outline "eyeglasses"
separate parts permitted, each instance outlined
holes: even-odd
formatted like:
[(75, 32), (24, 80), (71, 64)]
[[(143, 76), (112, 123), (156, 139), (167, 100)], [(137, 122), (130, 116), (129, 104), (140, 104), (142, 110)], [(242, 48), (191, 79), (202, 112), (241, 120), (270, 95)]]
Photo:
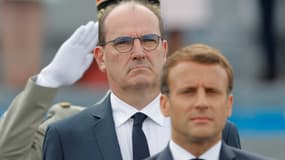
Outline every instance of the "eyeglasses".
[(113, 43), (114, 48), (119, 52), (122, 53), (126, 53), (130, 52), (133, 48), (134, 44), (134, 40), (136, 39), (140, 40), (140, 42), (144, 50), (149, 51), (151, 51), (157, 48), (159, 44), (161, 37), (161, 36), (154, 34), (148, 34), (140, 37), (131, 37), (127, 36), (119, 37), (113, 40), (107, 42), (99, 43), (99, 45), (104, 46), (105, 46), (109, 43)]

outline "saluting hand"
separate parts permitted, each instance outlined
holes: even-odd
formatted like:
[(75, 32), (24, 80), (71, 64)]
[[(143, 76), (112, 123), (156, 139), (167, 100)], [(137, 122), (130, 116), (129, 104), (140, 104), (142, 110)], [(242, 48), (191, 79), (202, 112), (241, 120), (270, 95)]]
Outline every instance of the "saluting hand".
[(74, 83), (81, 78), (85, 71), (88, 69), (94, 58), (91, 52), (95, 48), (98, 41), (98, 22), (91, 21), (87, 24), (79, 27), (71, 36), (71, 37), (62, 44), (55, 56), (49, 65), (42, 69), (40, 73), (37, 78), (36, 83), (41, 86), (57, 88), (63, 86), (70, 85)]

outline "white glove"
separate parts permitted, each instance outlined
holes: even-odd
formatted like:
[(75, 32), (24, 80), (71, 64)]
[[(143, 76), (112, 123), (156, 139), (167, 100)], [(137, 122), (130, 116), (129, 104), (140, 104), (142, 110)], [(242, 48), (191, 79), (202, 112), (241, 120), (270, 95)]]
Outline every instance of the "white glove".
[(88, 69), (94, 58), (93, 54), (91, 54), (92, 50), (95, 48), (98, 41), (98, 22), (94, 23), (95, 22), (91, 21), (86, 25), (80, 26), (72, 35), (70, 38), (63, 43), (50, 64), (43, 69), (41, 71), (36, 80), (36, 84), (41, 86), (48, 87), (57, 88), (63, 86), (70, 85), (74, 83), (81, 78), (85, 71)]

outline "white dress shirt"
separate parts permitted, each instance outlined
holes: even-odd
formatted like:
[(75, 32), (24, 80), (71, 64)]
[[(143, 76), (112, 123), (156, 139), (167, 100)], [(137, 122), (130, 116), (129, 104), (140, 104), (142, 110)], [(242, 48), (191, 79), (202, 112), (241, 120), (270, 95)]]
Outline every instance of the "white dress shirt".
[(151, 156), (163, 150), (167, 145), (170, 139), (170, 119), (163, 116), (160, 110), (160, 104), (159, 100), (160, 96), (159, 94), (156, 98), (140, 111), (124, 102), (112, 93), (111, 94), (111, 106), (113, 111), (113, 115), (116, 133), (117, 135), (121, 153), (123, 160), (132, 160), (133, 153), (132, 148), (132, 137), (133, 119), (131, 118), (135, 113), (139, 112), (143, 113), (148, 116), (144, 121), (142, 128), (147, 139), (148, 144), (150, 153)]
[(169, 147), (174, 160), (188, 160), (194, 158), (198, 158), (206, 160), (219, 160), (219, 156), (221, 148), (221, 140), (208, 150), (199, 157), (196, 157), (192, 154), (177, 144), (172, 140), (171, 140), (169, 144)]

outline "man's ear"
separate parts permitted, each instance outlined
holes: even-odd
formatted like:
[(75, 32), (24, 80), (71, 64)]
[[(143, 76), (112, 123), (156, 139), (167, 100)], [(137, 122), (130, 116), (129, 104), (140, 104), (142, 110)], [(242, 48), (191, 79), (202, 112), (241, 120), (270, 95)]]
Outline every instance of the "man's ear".
[(101, 46), (97, 46), (94, 50), (93, 53), (95, 57), (95, 59), (100, 70), (100, 71), (105, 72), (106, 72), (106, 68), (104, 58), (104, 50)]
[(163, 56), (167, 57), (168, 51), (168, 41), (167, 40), (163, 40), (162, 44), (163, 46), (162, 45), (164, 52), (165, 55)]
[(228, 97), (227, 110), (227, 114), (229, 118), (232, 114), (233, 101), (234, 99), (233, 95), (229, 95)]
[(169, 117), (170, 116), (169, 109), (170, 111), (169, 97), (164, 94), (161, 94), (160, 99), (160, 107), (161, 111), (165, 117)]

